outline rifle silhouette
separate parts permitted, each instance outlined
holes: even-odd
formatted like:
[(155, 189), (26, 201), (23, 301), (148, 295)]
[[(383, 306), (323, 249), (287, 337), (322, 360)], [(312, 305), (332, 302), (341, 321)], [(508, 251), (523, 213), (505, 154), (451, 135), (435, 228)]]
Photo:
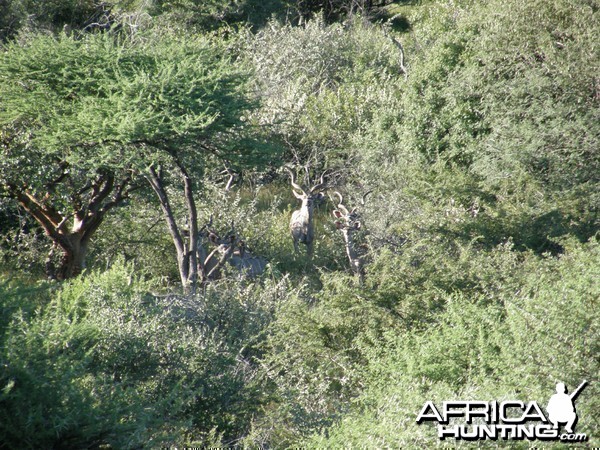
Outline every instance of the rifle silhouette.
[(588, 382), (587, 380), (583, 380), (583, 381), (571, 395), (570, 393), (570, 399), (573, 401), (579, 394), (583, 389)]

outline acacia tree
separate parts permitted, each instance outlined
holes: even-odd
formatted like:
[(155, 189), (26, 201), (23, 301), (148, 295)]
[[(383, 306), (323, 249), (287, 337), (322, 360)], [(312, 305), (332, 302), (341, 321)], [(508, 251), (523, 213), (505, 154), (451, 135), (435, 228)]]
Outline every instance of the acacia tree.
[[(193, 172), (200, 172), (207, 156), (251, 161), (258, 147), (232, 145), (243, 140), (241, 114), (251, 105), (239, 87), (243, 85), (244, 75), (208, 38), (176, 36), (167, 32), (141, 33), (126, 36), (122, 31), (80, 36), (33, 36), (23, 44), (8, 44), (0, 56), (0, 186), (3, 194), (15, 199), (43, 228), (55, 245), (63, 251), (57, 276), (62, 279), (77, 275), (83, 269), (89, 243), (108, 211), (124, 203), (146, 175), (158, 197), (177, 250), (180, 273), (184, 287), (196, 275), (190, 271), (191, 254), (196, 244), (197, 221), (193, 193)], [(174, 172), (182, 178), (188, 210), (190, 242), (185, 246), (180, 228), (169, 205), (164, 173)]]

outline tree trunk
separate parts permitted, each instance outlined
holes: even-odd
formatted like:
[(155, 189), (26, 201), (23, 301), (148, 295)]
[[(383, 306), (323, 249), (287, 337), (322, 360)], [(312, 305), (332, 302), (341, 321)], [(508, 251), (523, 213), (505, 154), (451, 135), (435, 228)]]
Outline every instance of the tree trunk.
[(188, 291), (195, 295), (198, 279), (198, 261), (197, 257), (198, 235), (198, 224), (197, 209), (193, 195), (193, 185), (192, 180), (184, 166), (178, 160), (176, 162), (182, 177), (184, 185), (184, 196), (188, 212), (188, 221), (189, 233), (187, 249), (186, 262), (188, 265)]
[[(46, 261), (46, 268), (49, 278), (64, 280), (78, 275), (85, 269), (85, 261), (91, 238), (102, 223), (107, 212), (129, 198), (129, 194), (133, 188), (130, 184), (131, 179), (129, 174), (123, 177), (120, 184), (114, 185), (114, 173), (98, 173), (96, 178), (79, 190), (71, 193), (71, 202), (72, 214), (67, 214), (52, 206), (51, 202), (55, 187), (68, 176), (64, 174), (59, 177), (50, 186), (45, 196), (40, 198), (31, 192), (13, 185), (8, 186), (8, 192), (44, 229), (45, 233), (54, 243)], [(62, 251), (58, 269), (54, 268), (53, 257), (54, 250), (60, 247)]]
[(85, 268), (85, 262), (89, 245), (89, 238), (84, 238), (78, 233), (74, 233), (65, 238), (68, 245), (59, 244), (62, 250), (62, 255), (59, 268), (56, 270), (54, 275), (57, 280), (65, 280), (76, 276), (82, 273)]
[(184, 192), (188, 215), (189, 234), (187, 244), (184, 235), (177, 224), (173, 210), (171, 207), (167, 192), (161, 175), (154, 167), (150, 167), (147, 179), (157, 196), (176, 250), (178, 268), (183, 291), (187, 294), (194, 293), (197, 285), (198, 277), (197, 245), (198, 231), (196, 206), (193, 197), (192, 182), (185, 169), (181, 164), (176, 163), (181, 173), (184, 184)]

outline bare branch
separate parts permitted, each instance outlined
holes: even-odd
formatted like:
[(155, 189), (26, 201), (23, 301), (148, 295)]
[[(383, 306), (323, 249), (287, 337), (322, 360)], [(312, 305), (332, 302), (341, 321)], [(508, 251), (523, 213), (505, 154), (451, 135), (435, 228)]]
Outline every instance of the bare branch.
[(57, 231), (62, 232), (64, 227), (69, 219), (74, 217), (76, 213), (72, 213), (74, 214), (66, 215), (56, 227)]
[(400, 73), (404, 74), (405, 79), (409, 78), (408, 77), (408, 72), (404, 64), (405, 55), (403, 47), (401, 43), (395, 37), (391, 36), (390, 37), (390, 38), (396, 47), (399, 49), (400, 53), (399, 63)]
[(92, 197), (89, 202), (87, 206), (87, 210), (92, 212), (97, 213), (100, 208), (103, 201), (109, 196), (113, 189), (114, 185), (114, 175), (109, 172), (103, 174), (99, 174), (98, 179), (93, 183), (92, 192)]
[(197, 210), (193, 194), (193, 189), (192, 180), (187, 171), (180, 161), (174, 160), (181, 173), (184, 183), (184, 194), (187, 205), (188, 213), (188, 220), (190, 228), (190, 236), (188, 244), (189, 274), (192, 290), (194, 290), (197, 282), (197, 262), (196, 253), (198, 233)]
[(225, 192), (229, 192), (237, 176), (239, 178), (239, 174), (232, 169), (230, 164), (228, 161), (224, 161), (224, 170), (219, 173), (223, 174), (227, 174), (229, 177), (224, 188)]

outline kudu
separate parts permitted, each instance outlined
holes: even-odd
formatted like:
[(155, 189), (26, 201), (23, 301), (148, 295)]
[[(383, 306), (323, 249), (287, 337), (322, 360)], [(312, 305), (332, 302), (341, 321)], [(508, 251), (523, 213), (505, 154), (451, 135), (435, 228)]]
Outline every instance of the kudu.
[[(261, 275), (264, 271), (268, 262), (265, 258), (252, 255), (246, 248), (245, 244), (237, 235), (233, 222), (230, 230), (224, 237), (220, 237), (216, 231), (212, 228), (212, 216), (209, 223), (200, 230), (198, 242), (198, 250), (199, 272), (202, 276), (203, 281), (207, 281), (217, 279), (222, 276), (222, 269), (226, 263), (233, 267), (244, 276), (249, 278), (253, 278)], [(215, 248), (208, 254), (205, 245), (210, 244)]]
[(239, 240), (237, 246), (228, 262), (244, 276), (250, 278), (254, 278), (262, 274), (265, 270), (268, 263), (267, 259), (263, 257), (254, 255), (249, 251), (247, 249), (244, 241)]
[[(332, 212), (336, 219), (335, 224), (337, 229), (341, 231), (344, 241), (348, 258), (353, 272), (359, 279), (361, 283), (364, 281), (364, 253), (358, 248), (354, 238), (355, 233), (362, 228), (359, 214), (356, 207), (350, 210), (343, 204), (343, 197), (339, 192), (335, 191), (335, 195), (339, 198), (337, 209)], [(367, 192), (363, 196), (361, 203), (364, 207), (366, 196), (371, 192)]]
[(323, 191), (327, 188), (327, 184), (323, 181), (327, 171), (323, 172), (318, 183), (309, 188), (303, 184), (301, 185), (296, 182), (296, 176), (294, 172), (286, 167), (285, 169), (289, 172), (291, 180), (292, 191), (295, 197), (299, 199), (302, 203), (301, 208), (293, 212), (290, 223), (290, 231), (293, 238), (294, 250), (299, 253), (299, 243), (306, 245), (307, 254), (310, 258), (313, 252), (314, 230), (314, 205), (325, 197)]

